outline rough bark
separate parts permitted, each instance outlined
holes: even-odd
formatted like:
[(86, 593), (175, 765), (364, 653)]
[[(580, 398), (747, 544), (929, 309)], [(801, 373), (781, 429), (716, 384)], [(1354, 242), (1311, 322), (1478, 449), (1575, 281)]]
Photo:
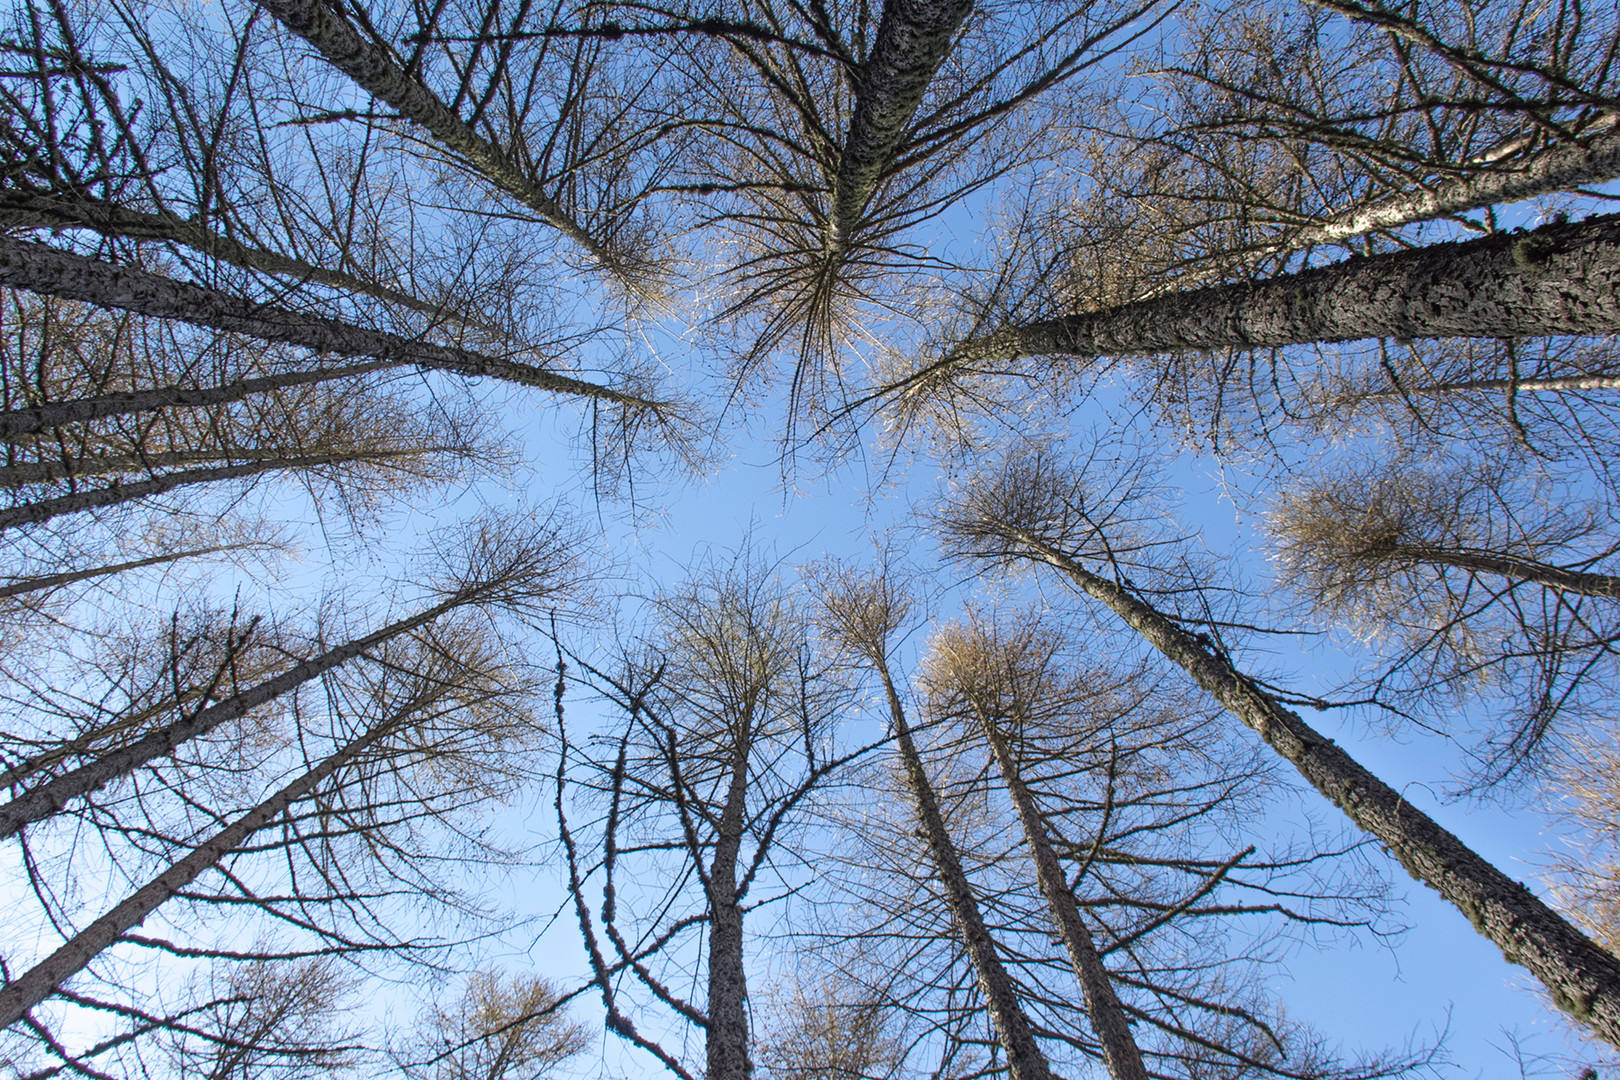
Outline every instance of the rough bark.
[(1050, 1080), (1052, 1073), (1031, 1029), (1011, 979), (996, 953), (995, 944), (985, 925), (912, 736), (903, 707), (885, 662), (877, 657), (873, 659), (884, 688), (912, 800), (952, 916), (961, 935), (966, 954), (975, 971), (992, 1022), (1007, 1059), (1009, 1080)]
[(235, 402), (253, 394), (359, 376), (381, 370), (409, 365), (404, 360), (383, 360), (347, 365), (338, 365), (286, 372), (209, 387), (187, 387), (173, 386), (46, 403), (24, 408), (0, 412), (0, 440), (11, 441), (19, 437), (61, 426), (170, 407), (204, 407)]
[(1104, 1062), (1113, 1080), (1148, 1080), (1148, 1073), (1106, 969), (1083, 918), (1046, 831), (1045, 823), (995, 718), (979, 708), (974, 710), (1009, 792), (1034, 861), (1038, 885), (1059, 930), (1081, 990), (1091, 1024), (1101, 1046)]
[(746, 1006), (747, 996), (743, 949), (743, 912), (739, 896), (737, 875), (749, 789), (749, 757), (751, 750), (744, 720), (734, 753), (732, 771), (707, 881), (709, 919), (708, 982), (706, 1045), (706, 1080), (747, 1080), (752, 1074)]
[(554, 392), (608, 401), (633, 408), (652, 407), (654, 403), (527, 364), (466, 349), (438, 345), (275, 306), (120, 265), (103, 262), (36, 243), (0, 236), (0, 284), (147, 316), (175, 320), (346, 357), (395, 361), (467, 376), (489, 376)]
[(139, 481), (75, 492), (53, 498), (30, 501), (0, 510), (0, 531), (48, 521), (57, 516), (113, 506), (165, 493), (179, 487), (244, 478), (271, 472), (286, 471), (412, 456), (418, 451), (350, 451), (302, 455), (285, 455), (224, 466), (178, 470)]
[(1083, 593), (1105, 605), (1167, 657), (1187, 671), (1195, 681), (1295, 767), (1308, 782), (1381, 843), (1413, 877), (1426, 883), (1456, 908), (1512, 962), (1524, 967), (1542, 983), (1555, 1004), (1606, 1042), (1620, 1047), (1620, 959), (1596, 945), (1519, 883), (1513, 881), (1389, 787), (1242, 674), (1230, 660), (1119, 585), (1090, 571), (1039, 537), (1016, 529), (1007, 534), (1024, 556), (1057, 568)]
[(835, 251), (847, 250), (872, 197), (906, 136), (908, 127), (958, 28), (973, 8), (970, 0), (886, 0), (873, 46), (856, 77), (857, 95), (846, 140), (841, 150), (834, 186), (828, 248)]
[(1575, 392), (1598, 390), (1620, 390), (1620, 375), (1579, 375), (1536, 379), (1518, 379), (1504, 378), (1461, 381), (1371, 392), (1353, 396), (1358, 400), (1395, 399), (1414, 397), (1434, 396), (1475, 391), (1505, 391), (1510, 393)]
[(497, 329), (444, 305), (422, 299), (353, 274), (313, 264), (273, 250), (253, 246), (169, 213), (148, 213), (87, 197), (61, 198), (13, 190), (0, 191), (0, 222), (16, 228), (87, 229), (107, 237), (176, 243), (237, 267), (318, 283), (353, 294), (364, 295), (442, 320), (450, 319), (487, 330)]
[(618, 274), (623, 260), (598, 241), (501, 148), (479, 136), (426, 85), (403, 69), (385, 49), (365, 40), (342, 15), (330, 9), (323, 0), (260, 0), (262, 6), (369, 94), (395, 109), (401, 116), (425, 129), (443, 146), (465, 160), (482, 175), (592, 255), (605, 269)]
[(469, 588), (417, 614), (347, 642), (229, 698), (178, 719), (125, 746), (107, 751), (95, 760), (22, 793), (0, 808), (0, 840), (10, 836), (26, 825), (56, 813), (69, 802), (92, 793), (150, 761), (173, 752), (178, 747), (314, 679), (383, 642), (427, 624), (453, 610), (481, 599), (481, 591)]
[(236, 448), (208, 450), (166, 451), (143, 454), (87, 455), (75, 458), (65, 457), (0, 466), (0, 488), (18, 489), (33, 484), (44, 484), (74, 478), (151, 472), (158, 469), (214, 463), (244, 464), (251, 462), (270, 462), (287, 459), (287, 450), (281, 449)]
[[(0, 586), (0, 599), (8, 598), (129, 571), (234, 549), (243, 545), (220, 545), (179, 551), (76, 571), (17, 579)], [(0, 774), (0, 786), (10, 782), (4, 774)]]
[(0, 1029), (18, 1021), (65, 982), (166, 902), (296, 802), (305, 797), (349, 760), (393, 729), (394, 725), (381, 723), (232, 822), (74, 936), (24, 974), (0, 989)]
[(1263, 348), (1369, 339), (1507, 338), (1620, 333), (1620, 214), (1548, 225), (1531, 232), (1494, 234), (1483, 238), (1346, 261), (1260, 281), (1206, 288), (1009, 328), (959, 345), (938, 367), (1031, 355), (1066, 355), (1084, 358), (1232, 348)]

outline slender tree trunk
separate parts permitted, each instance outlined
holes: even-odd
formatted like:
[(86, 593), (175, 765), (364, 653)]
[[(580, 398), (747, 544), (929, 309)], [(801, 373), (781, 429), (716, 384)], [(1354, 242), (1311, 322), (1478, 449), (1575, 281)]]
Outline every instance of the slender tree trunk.
[(1045, 823), (995, 718), (977, 707), (974, 711), (1010, 794), (1033, 857), (1039, 886), (1059, 930), (1081, 989), (1089, 1018), (1100, 1043), (1105, 1064), (1113, 1080), (1148, 1080), (1148, 1073), (1106, 969), (1078, 907), (1046, 831)]
[[(1601, 183), (1620, 177), (1620, 134), (1613, 117), (1609, 117), (1598, 132), (1584, 139), (1560, 142), (1517, 163), (1493, 164), (1468, 176), (1380, 198), (1346, 210), (1318, 223), (1282, 230), (1278, 241), (1234, 253), (1217, 266), (1188, 276), (1170, 287), (1184, 289), (1237, 269), (1253, 266), (1269, 257), (1303, 250), (1316, 245), (1342, 243), (1371, 233), (1573, 189), (1583, 185)], [(1148, 296), (1164, 295), (1165, 290), (1153, 290)]]
[(394, 721), (376, 726), (231, 823), (74, 936), (23, 975), (0, 988), (0, 1029), (16, 1022), (123, 935), (141, 923), (158, 908), (296, 802), (305, 797), (344, 764), (397, 726)]
[(1574, 392), (1596, 390), (1620, 390), (1620, 374), (1603, 375), (1582, 375), (1535, 379), (1519, 379), (1505, 378), (1463, 381), (1378, 391), (1355, 395), (1353, 400), (1399, 399), (1413, 397), (1437, 396), (1475, 391), (1542, 392)]
[[(129, 571), (240, 548), (249, 545), (231, 544), (184, 550), (82, 570), (17, 579), (0, 586), (0, 599), (8, 598)], [(0, 775), (0, 785), (10, 782)]]
[(1051, 1080), (1050, 1066), (1035, 1039), (1011, 979), (996, 952), (994, 941), (985, 925), (912, 736), (907, 718), (884, 659), (875, 656), (872, 661), (883, 683), (910, 791), (951, 915), (961, 934), (965, 950), (975, 972), (999, 1041), (1006, 1054), (1010, 1080)]
[(320, 676), (381, 643), (429, 623), (455, 609), (482, 599), (483, 590), (466, 589), (419, 613), (342, 644), (227, 699), (176, 720), (127, 745), (106, 752), (93, 761), (54, 778), (0, 805), (0, 840), (12, 835), (25, 825), (57, 813), (72, 800), (88, 795), (152, 760), (173, 752), (176, 748)]
[(151, 472), (158, 469), (223, 462), (234, 464), (287, 461), (286, 450), (249, 448), (167, 451), (144, 454), (91, 455), (0, 465), (0, 488), (17, 489), (36, 484), (43, 484), (74, 478)]
[(40, 405), (0, 412), (0, 440), (8, 441), (56, 427), (114, 416), (132, 414), (167, 407), (204, 407), (235, 402), (253, 394), (359, 376), (380, 370), (406, 366), (408, 361), (384, 360), (356, 364), (314, 368), (243, 380), (211, 387), (161, 387), (148, 390), (45, 403)]
[(1019, 529), (1005, 532), (1030, 560), (1047, 563), (1065, 574), (1080, 591), (1107, 606), (1253, 730), (1361, 828), (1374, 836), (1408, 871), (1460, 910), (1480, 933), (1498, 945), (1507, 959), (1526, 968), (1541, 982), (1556, 1005), (1611, 1045), (1620, 1046), (1620, 959), (1593, 943), (1520, 884), (1508, 877), (1419, 810), (1238, 671), (1229, 660), (1116, 583), (1092, 573), (1044, 540)]
[(351, 293), (369, 296), (440, 320), (451, 319), (483, 330), (499, 332), (496, 328), (439, 303), (435, 303), (343, 271), (329, 269), (272, 250), (256, 247), (166, 212), (147, 213), (79, 194), (68, 198), (12, 190), (0, 191), (0, 221), (15, 228), (87, 229), (107, 237), (166, 242), (182, 245), (234, 266), (320, 284)]
[(635, 408), (651, 407), (653, 403), (605, 387), (560, 375), (532, 365), (469, 350), (438, 345), (275, 306), (120, 265), (103, 262), (36, 243), (0, 236), (0, 284), (148, 316), (175, 320), (346, 357), (393, 361), (469, 376), (494, 377), (555, 392), (608, 401)]
[(245, 478), (269, 472), (290, 471), (315, 467), (412, 456), (419, 451), (349, 451), (281, 457), (217, 467), (182, 470), (135, 482), (76, 492), (48, 499), (27, 502), (0, 510), (0, 531), (25, 525), (42, 523), (60, 515), (107, 507), (158, 495), (183, 486)]
[(1083, 358), (1231, 348), (1260, 348), (1381, 338), (1404, 340), (1458, 337), (1510, 338), (1620, 332), (1620, 214), (1578, 222), (1549, 224), (1529, 233), (1508, 233), (1348, 261), (1260, 281), (1206, 288), (1005, 329), (961, 344), (935, 366), (935, 370), (986, 359), (1010, 359), (1025, 355), (1069, 355)]
[(720, 820), (715, 852), (708, 874), (709, 935), (706, 1051), (707, 1063), (706, 1080), (747, 1080), (752, 1074), (746, 1006), (747, 996), (743, 948), (743, 911), (738, 893), (737, 868), (745, 822), (746, 802), (749, 791), (749, 741), (746, 735), (738, 739), (727, 797)]
[(399, 66), (385, 50), (365, 40), (340, 13), (334, 12), (323, 0), (260, 0), (262, 6), (369, 94), (398, 111), (401, 116), (425, 129), (442, 145), (471, 164), (482, 175), (592, 255), (609, 273), (622, 273), (622, 258), (597, 240), (502, 149), (479, 136), (426, 85)]
[(1507, 555), (1453, 550), (1419, 545), (1398, 545), (1390, 549), (1376, 553), (1379, 558), (1389, 557), (1402, 560), (1453, 566), (1467, 571), (1484, 573), (1537, 584), (1556, 591), (1588, 596), (1614, 598), (1620, 597), (1620, 576), (1573, 570), (1535, 560)]
[(841, 151), (834, 187), (828, 246), (834, 252), (846, 252), (873, 195), (907, 134), (907, 128), (962, 22), (972, 10), (972, 0), (886, 0), (873, 46), (857, 75), (857, 95), (846, 141)]

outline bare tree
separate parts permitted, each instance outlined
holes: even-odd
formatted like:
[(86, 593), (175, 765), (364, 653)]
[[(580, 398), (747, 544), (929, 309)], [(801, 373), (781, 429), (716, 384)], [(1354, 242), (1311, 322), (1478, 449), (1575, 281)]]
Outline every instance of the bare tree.
[(506, 975), (489, 969), (468, 976), (461, 997), (447, 1005), (436, 1006), (425, 1014), (418, 1033), (404, 1053), (403, 1071), (410, 1077), (430, 1077), (434, 1080), (517, 1080), (542, 1074), (584, 1051), (589, 1041), (589, 1031), (583, 1024), (566, 1018), (555, 985), (543, 978), (525, 974)]

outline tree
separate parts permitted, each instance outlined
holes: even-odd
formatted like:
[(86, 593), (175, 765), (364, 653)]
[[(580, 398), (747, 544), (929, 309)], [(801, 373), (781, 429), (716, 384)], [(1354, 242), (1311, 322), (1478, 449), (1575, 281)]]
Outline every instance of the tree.
[[(1099, 498), (1083, 476), (1065, 476), (1056, 462), (1031, 457), (1009, 461), (968, 487), (940, 513), (939, 525), (951, 549), (961, 557), (1029, 560), (1056, 568), (1083, 594), (1103, 605), (1177, 665), (1300, 771), (1302, 776), (1391, 852), (1413, 876), (1429, 884), (1502, 949), (1505, 957), (1532, 970), (1558, 1007), (1613, 1045), (1620, 1039), (1620, 960), (1598, 947), (1542, 902), (1405, 801), (1233, 664), (1224, 647), (1185, 628), (1179, 619), (1155, 608), (1126, 578), (1119, 561), (1130, 549), (1131, 539), (1115, 539), (1118, 517), (1131, 495), (1117, 486)], [(1086, 568), (1082, 560), (1097, 560), (1106, 575)]]
[(408, 1049), (404, 1072), (410, 1077), (430, 1077), (434, 1080), (512, 1080), (539, 1074), (582, 1052), (589, 1043), (589, 1030), (582, 1024), (565, 1018), (555, 986), (544, 978), (521, 974), (507, 975), (494, 971), (480, 971), (468, 976), (462, 995), (447, 1006), (436, 1006), (427, 1013), (414, 1045)]

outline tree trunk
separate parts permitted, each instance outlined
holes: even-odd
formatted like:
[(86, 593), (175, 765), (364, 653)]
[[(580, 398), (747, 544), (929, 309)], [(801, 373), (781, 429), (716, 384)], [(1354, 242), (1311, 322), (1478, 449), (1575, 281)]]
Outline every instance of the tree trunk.
[(236, 479), (272, 472), (305, 469), (313, 467), (410, 456), (420, 451), (349, 451), (281, 457), (217, 467), (182, 470), (135, 482), (76, 492), (53, 498), (27, 502), (0, 510), (0, 531), (25, 525), (42, 523), (60, 515), (107, 507), (158, 495), (183, 486)]
[(1381, 338), (1404, 340), (1459, 337), (1507, 338), (1620, 332), (1620, 214), (1573, 223), (1552, 223), (1529, 233), (1503, 234), (1342, 262), (1260, 281), (1206, 288), (1005, 329), (961, 344), (935, 366), (938, 370), (986, 359), (1011, 359), (1025, 355), (1069, 355), (1083, 358), (1229, 348), (1264, 348)]
[(1341, 809), (1359, 827), (1376, 837), (1413, 877), (1425, 882), (1464, 914), (1481, 934), (1497, 944), (1507, 959), (1528, 969), (1545, 987), (1554, 1003), (1611, 1045), (1620, 1046), (1620, 959), (1597, 946), (1521, 885), (1513, 881), (1416, 808), (1247, 678), (1227, 659), (1119, 585), (1090, 572), (1053, 546), (1022, 530), (1008, 530), (1008, 538), (1026, 549), (1025, 557), (1051, 565), (1065, 574), (1081, 592), (1106, 605), (1164, 655), (1190, 673), (1194, 680), (1294, 766), (1309, 783)]
[(1620, 374), (1603, 375), (1583, 375), (1517, 380), (1510, 378), (1473, 380), (1378, 391), (1354, 395), (1353, 400), (1399, 399), (1413, 397), (1436, 396), (1474, 391), (1507, 391), (1511, 393), (1574, 392), (1597, 390), (1620, 390)]
[(856, 77), (857, 95), (846, 141), (841, 151), (834, 187), (828, 246), (834, 252), (847, 251), (864, 213), (903, 140), (908, 127), (958, 29), (973, 7), (971, 0), (886, 0), (874, 44)]
[(466, 589), (415, 615), (349, 641), (242, 692), (188, 716), (182, 717), (127, 745), (104, 753), (95, 760), (50, 780), (0, 806), (0, 840), (13, 835), (25, 825), (59, 812), (69, 801), (89, 794), (154, 759), (172, 753), (177, 747), (312, 680), (381, 643), (429, 623), (448, 612), (482, 598), (481, 589)]
[(88, 229), (106, 237), (166, 242), (185, 246), (230, 265), (329, 286), (342, 291), (368, 296), (441, 320), (449, 319), (494, 333), (499, 329), (443, 305), (427, 301), (347, 272), (326, 268), (268, 249), (255, 247), (169, 213), (147, 213), (83, 195), (62, 198), (10, 189), (0, 192), (0, 222), (18, 229)]
[(147, 316), (175, 320), (346, 357), (396, 361), (468, 376), (488, 376), (560, 393), (608, 401), (634, 408), (651, 407), (653, 403), (605, 387), (560, 375), (532, 365), (456, 347), (443, 346), (270, 305), (124, 266), (104, 262), (35, 243), (0, 236), (0, 284)]
[(23, 975), (0, 988), (0, 1030), (16, 1022), (123, 935), (141, 923), (158, 908), (297, 801), (305, 797), (344, 764), (395, 727), (396, 722), (382, 722), (231, 823), (73, 937)]
[(1006, 1053), (1010, 1080), (1052, 1080), (1049, 1065), (1034, 1037), (1012, 981), (996, 952), (995, 944), (984, 922), (912, 737), (904, 710), (885, 662), (880, 657), (873, 659), (885, 691), (911, 795), (952, 917), (959, 929), (967, 956), (974, 969), (1001, 1046)]
[(1039, 886), (1066, 947), (1094, 1031), (1100, 1042), (1104, 1061), (1112, 1080), (1148, 1080), (1148, 1074), (1109, 976), (1079, 910), (1047, 833), (1044, 821), (1010, 751), (1007, 741), (988, 712), (974, 709), (1013, 802), (1033, 858)]
[(1572, 570), (1535, 560), (1508, 555), (1454, 550), (1417, 545), (1397, 545), (1392, 548), (1379, 552), (1378, 556), (1425, 563), (1446, 565), (1473, 572), (1485, 573), (1516, 580), (1530, 582), (1556, 591), (1596, 597), (1620, 598), (1620, 577), (1606, 574)]
[(150, 473), (158, 469), (223, 462), (234, 464), (282, 461), (287, 459), (286, 450), (248, 448), (166, 451), (143, 454), (89, 455), (73, 458), (58, 457), (47, 460), (0, 465), (0, 488), (18, 489), (35, 484), (45, 484), (72, 478), (142, 473)]
[[(1462, 178), (1451, 179), (1418, 190), (1393, 194), (1356, 206), (1314, 224), (1282, 229), (1278, 241), (1235, 252), (1218, 266), (1189, 275), (1171, 288), (1187, 288), (1237, 269), (1254, 266), (1266, 258), (1299, 251), (1321, 244), (1339, 244), (1371, 233), (1573, 189), (1583, 185), (1601, 183), (1620, 177), (1620, 134), (1611, 115), (1597, 133), (1582, 141), (1562, 141), (1517, 163), (1495, 164)], [(1163, 295), (1165, 290), (1153, 290), (1148, 296)]]
[[(8, 598), (59, 587), (77, 582), (200, 556), (241, 548), (248, 545), (230, 544), (185, 550), (76, 571), (17, 579), (0, 586), (0, 599)], [(9, 782), (0, 774), (0, 787)]]
[(593, 256), (610, 273), (623, 274), (622, 258), (599, 242), (503, 150), (479, 136), (428, 87), (399, 66), (385, 50), (363, 39), (342, 15), (331, 10), (323, 0), (260, 0), (261, 5), (368, 93), (398, 111), (401, 116), (427, 130), (441, 144), (465, 160), (492, 183), (530, 209)]
[(174, 386), (55, 402), (0, 412), (0, 440), (7, 441), (60, 426), (170, 407), (203, 407), (234, 402), (253, 394), (353, 377), (406, 365), (406, 360), (385, 360), (357, 364), (316, 368), (242, 380), (218, 386), (190, 388)]
[(747, 1080), (752, 1074), (746, 1006), (747, 996), (743, 946), (743, 912), (738, 891), (737, 873), (749, 787), (748, 764), (750, 748), (746, 733), (738, 738), (726, 802), (723, 808), (707, 882), (709, 917), (708, 983), (706, 1048), (707, 1062), (706, 1080)]

